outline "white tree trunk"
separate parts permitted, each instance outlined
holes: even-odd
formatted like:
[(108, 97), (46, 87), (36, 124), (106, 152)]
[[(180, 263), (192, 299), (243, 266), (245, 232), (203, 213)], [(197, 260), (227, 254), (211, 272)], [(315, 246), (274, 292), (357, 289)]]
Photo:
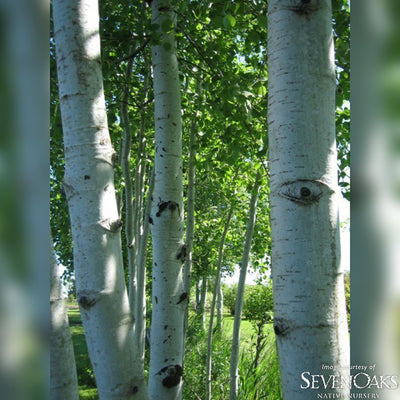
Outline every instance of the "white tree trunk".
[(197, 312), (200, 305), (201, 295), (201, 282), (199, 279), (196, 283), (195, 301), (196, 306), (195, 308), (196, 312)]
[(184, 275), (184, 283), (185, 291), (190, 292), (191, 286), (192, 253), (193, 242), (195, 226), (195, 217), (194, 213), (195, 205), (195, 171), (196, 149), (195, 144), (197, 132), (197, 128), (196, 123), (193, 123), (190, 134), (190, 150), (188, 168), (188, 177), (187, 200), (187, 217), (186, 240), (187, 249), (186, 250), (187, 255), (185, 260)]
[(214, 316), (218, 294), (219, 288), (220, 288), (221, 274), (222, 263), (225, 240), (233, 213), (234, 207), (231, 205), (224, 228), (220, 242), (219, 247), (218, 258), (217, 263), (217, 267), (214, 284), (212, 301), (210, 311), (210, 317), (208, 331), (207, 345), (206, 368), (206, 400), (210, 400), (212, 396), (212, 349), (214, 322)]
[[(128, 289), (129, 302), (133, 320), (135, 321), (135, 316), (134, 299), (136, 295), (137, 285), (137, 245), (137, 235), (134, 214), (134, 206), (132, 184), (132, 176), (130, 166), (131, 143), (132, 139), (129, 115), (128, 110), (128, 105), (130, 94), (130, 80), (132, 71), (133, 59), (132, 57), (127, 64), (125, 76), (125, 82), (121, 110), (121, 120), (124, 131), (124, 136), (122, 144), (121, 159), (121, 167), (124, 179), (125, 209), (125, 233), (127, 246), (128, 264), (128, 278), (129, 282)], [(131, 46), (129, 53), (134, 49)], [(136, 187), (136, 179), (135, 184)]]
[[(136, 160), (135, 180), (134, 189), (134, 196), (135, 198), (133, 210), (133, 248), (134, 262), (132, 266), (132, 272), (133, 282), (132, 289), (129, 293), (131, 299), (130, 304), (134, 311), (134, 315), (136, 319), (135, 311), (138, 298), (143, 292), (141, 287), (139, 290), (139, 255), (141, 243), (141, 235), (143, 234), (144, 224), (143, 218), (144, 198), (144, 191), (146, 171), (145, 139), (145, 110), (142, 109), (140, 127), (138, 138), (138, 148)], [(146, 84), (145, 91), (148, 92), (147, 81), (149, 80), (147, 76), (145, 78)], [(140, 289), (141, 294), (137, 294)]]
[(138, 358), (143, 366), (145, 361), (145, 351), (146, 329), (146, 264), (147, 250), (149, 231), (149, 220), (152, 201), (152, 196), (154, 185), (154, 167), (151, 172), (150, 180), (147, 194), (143, 225), (143, 232), (140, 237), (137, 273), (137, 288), (135, 306), (135, 316), (136, 320), (135, 325), (135, 335), (138, 351)]
[(70, 330), (68, 320), (67, 311), (62, 293), (59, 270), (52, 244), (50, 246), (50, 309), (51, 332), (50, 339), (50, 399), (55, 400), (64, 399), (79, 400), (78, 384), (74, 353)]
[[(305, 371), (328, 378), (323, 365), (335, 367), (335, 374), (347, 377), (349, 364), (349, 346), (345, 306), (343, 273), (340, 263), (337, 169), (334, 114), (335, 106), (335, 76), (331, 21), (331, 1), (270, 0), (268, 13), (269, 95), (268, 115), (270, 135), (271, 221), (272, 233), (272, 267), (274, 291), (274, 329), (276, 334), (282, 381), (283, 396), (285, 400), (308, 400), (312, 397), (310, 390), (300, 388), (308, 385), (300, 376)], [(336, 385), (327, 391), (349, 399), (348, 385)]]
[(201, 317), (202, 325), (201, 325), (203, 330), (207, 329), (206, 328), (206, 305), (207, 307), (206, 300), (207, 296), (208, 278), (204, 276), (201, 281), (200, 294), (197, 308), (196, 312), (198, 316), (200, 315)]
[(98, 5), (96, 0), (54, 0), (53, 5), (57, 63), (66, 163), (64, 185), (70, 213), (74, 250), (74, 263), (76, 278), (77, 298), (79, 303), (90, 356), (99, 392), (100, 399), (145, 399), (147, 395), (142, 369), (136, 359), (131, 314), (125, 285), (121, 249), (120, 232), (121, 222), (118, 215), (113, 178), (114, 153), (109, 136), (103, 89), (101, 68)]
[(219, 278), (219, 284), (217, 293), (216, 310), (217, 321), (216, 322), (216, 331), (221, 332), (222, 328), (223, 312), (223, 293), (222, 288), (221, 281)]
[(235, 307), (234, 326), (233, 330), (232, 345), (230, 367), (230, 400), (236, 400), (238, 393), (238, 368), (239, 358), (240, 336), (240, 328), (242, 315), (245, 283), (253, 235), (256, 218), (257, 205), (260, 183), (260, 174), (258, 171), (250, 200), (249, 217), (242, 259), (240, 266), (240, 272)]
[(165, 400), (180, 399), (182, 390), (183, 332), (184, 311), (188, 300), (183, 284), (182, 267), (185, 259), (186, 247), (183, 242), (183, 194), (182, 171), (182, 145), (180, 87), (174, 30), (176, 16), (169, 1), (152, 0), (152, 23), (158, 27), (159, 43), (152, 45), (152, 56), (154, 80), (155, 114), (155, 182), (151, 218), (151, 226), (153, 249), (151, 340), (150, 351), (149, 392), (151, 400)]
[(184, 290), (187, 294), (188, 300), (186, 303), (184, 318), (184, 326), (183, 330), (184, 334), (183, 341), (183, 355), (185, 355), (185, 351), (186, 333), (188, 324), (189, 308), (189, 303), (191, 291), (192, 254), (195, 225), (195, 171), (196, 149), (195, 144), (197, 132), (197, 121), (194, 121), (191, 127), (190, 136), (190, 141), (188, 169), (187, 205), (187, 215), (186, 238), (186, 256), (184, 266), (183, 276)]

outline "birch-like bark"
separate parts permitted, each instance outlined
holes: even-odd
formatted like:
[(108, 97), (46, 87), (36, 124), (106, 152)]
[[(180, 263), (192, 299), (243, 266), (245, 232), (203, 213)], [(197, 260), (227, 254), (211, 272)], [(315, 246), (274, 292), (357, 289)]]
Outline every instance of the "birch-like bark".
[(202, 279), (201, 293), (200, 298), (200, 305), (198, 313), (201, 313), (202, 321), (202, 327), (205, 332), (206, 326), (206, 317), (207, 297), (208, 279), (205, 275)]
[[(132, 220), (133, 228), (133, 244), (132, 248), (133, 252), (133, 259), (134, 261), (132, 266), (133, 270), (132, 272), (133, 282), (132, 289), (129, 293), (132, 310), (136, 309), (135, 305), (138, 299), (138, 292), (139, 288), (138, 277), (140, 242), (144, 224), (143, 219), (144, 197), (145, 175), (145, 166), (146, 162), (145, 157), (145, 112), (142, 108), (141, 113), (141, 117), (140, 128), (138, 138), (138, 148), (136, 162), (134, 185), (134, 195), (135, 199), (133, 205), (133, 222)], [(148, 79), (146, 76), (146, 83)], [(147, 87), (145, 89), (147, 92)]]
[(190, 150), (188, 168), (188, 178), (187, 201), (187, 216), (186, 239), (186, 254), (184, 272), (184, 287), (186, 292), (190, 294), (191, 282), (192, 256), (193, 243), (195, 224), (195, 218), (194, 214), (195, 202), (195, 169), (196, 149), (195, 145), (197, 130), (195, 123), (192, 124), (190, 135)]
[(217, 298), (221, 279), (221, 270), (222, 266), (223, 252), (225, 240), (233, 213), (234, 207), (235, 206), (231, 205), (220, 241), (217, 264), (217, 269), (215, 277), (211, 307), (210, 312), (210, 317), (208, 330), (207, 347), (206, 370), (206, 400), (211, 400), (212, 382), (211, 376), (212, 370), (212, 348), (214, 316), (215, 312)]
[(207, 292), (208, 280), (206, 276), (202, 276), (201, 282), (199, 281), (196, 288), (196, 298), (197, 296), (196, 304), (196, 311), (197, 317), (200, 321), (200, 316), (201, 318), (201, 327), (205, 332), (206, 326), (206, 311), (205, 313), (206, 305), (206, 296)]
[(223, 294), (221, 282), (220, 280), (217, 293), (216, 308), (216, 315), (217, 317), (216, 326), (215, 330), (219, 332), (223, 331), (222, 330), (223, 310)]
[[(340, 262), (337, 168), (335, 132), (335, 75), (331, 20), (331, 0), (270, 0), (268, 13), (269, 95), (268, 115), (270, 135), (271, 222), (272, 234), (272, 268), (274, 292), (274, 329), (276, 334), (282, 381), (283, 399), (309, 400), (311, 395), (307, 381), (302, 378), (302, 372), (328, 377), (322, 366), (327, 365), (334, 369), (334, 374), (349, 379), (349, 342), (346, 317), (343, 274)], [(330, 385), (326, 392), (341, 398), (349, 398), (348, 385)]]
[(51, 324), (50, 345), (50, 399), (55, 400), (64, 399), (79, 400), (78, 384), (74, 353), (70, 330), (68, 322), (67, 310), (65, 304), (65, 300), (62, 295), (62, 291), (58, 266), (52, 244), (50, 244), (50, 317)]
[(152, 26), (158, 26), (158, 43), (152, 45), (152, 58), (154, 79), (155, 117), (155, 182), (151, 218), (151, 226), (153, 249), (151, 339), (150, 351), (149, 393), (151, 400), (175, 400), (181, 398), (182, 384), (183, 343), (182, 345), (184, 312), (188, 298), (183, 286), (182, 268), (185, 257), (185, 247), (183, 241), (183, 194), (182, 171), (182, 141), (180, 87), (174, 28), (176, 23), (176, 15), (172, 8), (170, 1), (160, 0), (152, 0)]
[(124, 278), (120, 234), (121, 222), (118, 216), (113, 177), (114, 153), (109, 136), (101, 72), (98, 5), (96, 0), (54, 0), (53, 6), (58, 77), (66, 162), (64, 187), (68, 202), (73, 238), (77, 296), (100, 399), (146, 399), (147, 395), (143, 373), (136, 358), (132, 325), (132, 320)]
[[(147, 245), (147, 236), (143, 237), (145, 228), (148, 230), (148, 215), (146, 220), (144, 214), (149, 215), (151, 203), (151, 192), (154, 185), (153, 168), (149, 181), (150, 190), (149, 190), (149, 199), (145, 202), (146, 159), (145, 143), (146, 141), (145, 134), (146, 118), (144, 109), (142, 109), (139, 135), (138, 140), (139, 146), (138, 146), (136, 167), (135, 174), (135, 179), (134, 192), (135, 196), (133, 216), (134, 236), (135, 284), (135, 290), (132, 294), (132, 300), (135, 310), (140, 308), (143, 301), (142, 297), (144, 292), (143, 286), (139, 288), (139, 285), (145, 285), (144, 279), (145, 273), (143, 270), (139, 271), (139, 268), (145, 268), (145, 264), (141, 262), (140, 257), (145, 256), (147, 247), (143, 245), (145, 241)], [(145, 80), (146, 82), (145, 87), (146, 94), (148, 90), (147, 83), (149, 79), (146, 75)], [(140, 304), (137, 306), (138, 300)], [(142, 254), (142, 249), (145, 253)], [(135, 313), (135, 318), (137, 317)]]
[(252, 241), (256, 219), (257, 204), (260, 184), (260, 173), (258, 170), (250, 201), (249, 217), (246, 234), (244, 249), (240, 267), (240, 272), (235, 307), (234, 325), (233, 330), (232, 345), (230, 367), (230, 400), (236, 400), (238, 393), (238, 368), (239, 358), (240, 336), (240, 328), (242, 315), (245, 283)]
[(152, 202), (152, 196), (154, 185), (154, 168), (152, 168), (146, 202), (143, 225), (143, 231), (140, 237), (137, 270), (137, 288), (135, 304), (135, 315), (136, 319), (135, 326), (135, 335), (140, 363), (144, 366), (145, 356), (146, 326), (146, 266), (147, 248), (149, 232), (149, 221)]
[[(193, 242), (195, 226), (195, 217), (194, 213), (195, 207), (195, 168), (196, 150), (195, 143), (197, 132), (197, 127), (196, 122), (193, 122), (190, 133), (190, 140), (188, 170), (187, 206), (187, 215), (186, 238), (186, 255), (184, 265), (183, 277), (184, 287), (184, 292), (186, 292), (188, 300), (190, 299), (191, 285), (192, 255)], [(186, 304), (184, 319), (183, 356), (185, 353), (186, 332), (188, 323), (189, 307), (189, 300)]]
[[(127, 246), (128, 264), (128, 281), (129, 279), (128, 290), (129, 302), (133, 320), (135, 321), (134, 299), (136, 294), (137, 286), (137, 278), (136, 255), (137, 250), (136, 233), (134, 215), (134, 206), (132, 182), (132, 177), (130, 165), (130, 160), (132, 136), (128, 111), (128, 105), (130, 94), (130, 86), (129, 82), (132, 74), (133, 58), (130, 58), (127, 64), (125, 76), (125, 83), (123, 92), (123, 96), (121, 108), (121, 120), (124, 131), (124, 135), (121, 154), (122, 156), (121, 163), (121, 167), (124, 180), (125, 208), (125, 233)], [(134, 49), (131, 46), (129, 53)], [(135, 323), (133, 327), (135, 328)]]
[(199, 279), (196, 283), (196, 287), (195, 300), (196, 308), (195, 306), (196, 313), (198, 310), (198, 308), (200, 304), (201, 288), (201, 283)]

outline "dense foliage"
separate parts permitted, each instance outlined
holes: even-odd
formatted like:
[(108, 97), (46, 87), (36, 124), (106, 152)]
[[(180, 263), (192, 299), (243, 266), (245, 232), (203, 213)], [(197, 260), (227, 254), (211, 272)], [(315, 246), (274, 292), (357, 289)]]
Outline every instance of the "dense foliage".
[[(188, 155), (190, 129), (196, 129), (196, 214), (195, 275), (199, 276), (215, 263), (217, 244), (224, 216), (233, 202), (236, 214), (228, 237), (224, 267), (229, 272), (239, 258), (249, 193), (256, 169), (267, 167), (268, 140), (266, 127), (267, 91), (266, 43), (267, 29), (266, 2), (254, 1), (245, 2), (214, 1), (210, 2), (177, 1), (178, 25), (177, 34), (182, 90), (184, 154)], [(147, 173), (152, 164), (153, 154), (152, 140), (154, 136), (150, 60), (150, 45), (154, 38), (149, 9), (144, 3), (100, 1), (102, 50), (102, 65), (110, 132), (115, 149), (120, 152), (124, 131), (121, 120), (124, 87), (129, 86), (128, 113), (133, 137), (131, 151), (131, 166), (133, 174), (139, 162), (144, 162)], [(52, 231), (59, 260), (72, 271), (72, 248), (67, 207), (62, 187), (64, 165), (61, 120), (58, 102), (53, 40), (51, 39), (51, 208)], [(349, 14), (347, 2), (334, 2), (334, 25), (338, 79), (337, 100), (337, 133), (339, 156), (339, 178), (344, 192), (348, 197), (349, 149)], [(265, 269), (265, 256), (269, 254), (269, 234), (268, 213), (261, 211), (255, 233), (252, 266)], [(268, 188), (266, 180), (260, 195), (259, 209), (268, 210)], [(124, 185), (121, 170), (118, 166), (115, 171), (117, 188), (121, 196)], [(144, 135), (144, 147), (139, 150), (139, 135)], [(127, 82), (127, 67), (132, 68)], [(122, 203), (121, 211), (124, 215), (124, 207)]]

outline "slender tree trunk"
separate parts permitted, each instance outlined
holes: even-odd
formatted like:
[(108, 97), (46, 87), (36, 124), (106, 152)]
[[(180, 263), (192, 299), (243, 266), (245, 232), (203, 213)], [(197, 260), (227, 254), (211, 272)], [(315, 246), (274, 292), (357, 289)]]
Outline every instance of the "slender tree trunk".
[[(138, 148), (136, 160), (136, 164), (134, 186), (134, 196), (135, 200), (133, 204), (133, 212), (132, 217), (134, 243), (133, 248), (133, 256), (134, 262), (133, 267), (134, 271), (132, 275), (134, 279), (133, 283), (132, 290), (129, 294), (132, 299), (131, 302), (133, 309), (135, 309), (135, 304), (138, 299), (138, 279), (139, 269), (138, 261), (140, 249), (140, 243), (143, 232), (144, 224), (143, 216), (144, 200), (145, 174), (145, 128), (145, 110), (141, 109), (141, 118), (138, 139)], [(145, 84), (147, 86), (148, 77), (146, 75)], [(147, 87), (145, 87), (146, 93), (147, 91)]]
[(196, 144), (195, 144), (197, 132), (197, 128), (195, 123), (193, 123), (190, 133), (190, 150), (188, 168), (188, 178), (187, 201), (187, 217), (186, 240), (186, 253), (184, 273), (184, 285), (185, 289), (189, 294), (191, 286), (192, 251), (194, 234), (195, 220), (194, 212), (195, 202), (195, 170), (196, 148)]
[(200, 304), (201, 294), (201, 283), (199, 279), (196, 283), (195, 303), (195, 311), (197, 312), (199, 308)]
[(207, 295), (208, 279), (205, 275), (202, 279), (202, 281), (200, 291), (200, 299), (199, 304), (197, 310), (197, 315), (201, 315), (202, 324), (202, 328), (205, 332), (206, 326), (206, 308), (207, 304), (206, 301)]
[(149, 392), (151, 400), (165, 400), (180, 399), (182, 390), (183, 332), (184, 311), (188, 300), (183, 284), (182, 268), (185, 255), (185, 247), (183, 241), (183, 194), (182, 171), (182, 145), (180, 88), (174, 28), (176, 20), (170, 1), (152, 0), (152, 23), (158, 27), (159, 42), (152, 45), (152, 57), (154, 80), (155, 112), (155, 181), (151, 219), (151, 227), (153, 248), (152, 297), (152, 311), (149, 382)]
[(195, 143), (197, 132), (197, 121), (194, 121), (191, 127), (190, 136), (190, 144), (188, 170), (187, 206), (187, 215), (186, 238), (186, 254), (184, 262), (184, 270), (183, 274), (184, 290), (187, 294), (188, 301), (186, 304), (184, 319), (183, 356), (185, 353), (185, 349), (186, 333), (188, 322), (189, 308), (189, 304), (191, 288), (192, 252), (195, 224), (195, 217), (194, 213), (195, 205), (195, 168), (196, 150)]
[(138, 351), (138, 358), (143, 366), (145, 359), (146, 322), (146, 264), (147, 248), (149, 232), (149, 220), (152, 201), (152, 196), (154, 185), (154, 167), (151, 173), (145, 208), (143, 226), (143, 232), (140, 238), (138, 259), (137, 272), (137, 297), (135, 303), (135, 315), (136, 319), (135, 326), (135, 334)]
[(68, 320), (67, 311), (62, 293), (59, 271), (52, 243), (50, 246), (50, 265), (51, 269), (50, 284), (50, 318), (51, 324), (50, 347), (50, 399), (55, 400), (64, 399), (79, 400), (78, 384), (74, 353), (70, 330)]
[[(269, 104), (271, 204), (272, 248), (272, 267), (274, 291), (274, 329), (276, 334), (282, 381), (283, 396), (285, 400), (310, 400), (310, 390), (300, 388), (308, 383), (300, 378), (304, 371), (319, 375), (324, 374), (323, 365), (334, 367), (335, 374), (348, 378), (349, 349), (343, 278), (343, 273), (340, 262), (337, 168), (334, 113), (335, 107), (335, 76), (331, 21), (331, 1), (269, 0), (268, 44), (269, 64)], [(348, 385), (330, 385), (329, 392), (343, 398), (349, 398)]]
[[(145, 129), (146, 125), (145, 110), (141, 109), (141, 115), (140, 130), (138, 139), (139, 143), (135, 177), (135, 197), (133, 218), (135, 247), (135, 273), (136, 283), (135, 292), (131, 294), (133, 305), (135, 321), (135, 337), (138, 347), (138, 356), (141, 363), (144, 367), (145, 350), (146, 318), (146, 294), (145, 290), (146, 282), (146, 261), (149, 226), (149, 220), (151, 204), (151, 198), (154, 185), (154, 168), (152, 168), (148, 184), (147, 200), (145, 200), (146, 157), (145, 144)], [(145, 90), (147, 99), (149, 77), (145, 76)]]
[(235, 307), (234, 325), (233, 330), (232, 346), (230, 366), (230, 400), (236, 400), (238, 393), (238, 370), (239, 356), (240, 334), (240, 330), (243, 306), (244, 293), (246, 277), (254, 229), (256, 218), (257, 203), (260, 184), (260, 172), (257, 172), (256, 181), (255, 181), (250, 202), (249, 217), (246, 234), (245, 242), (242, 259), (240, 266), (240, 272)]
[[(128, 288), (129, 302), (133, 320), (135, 321), (134, 304), (134, 300), (137, 287), (136, 249), (137, 247), (134, 216), (134, 204), (130, 160), (132, 136), (128, 111), (128, 104), (130, 96), (130, 86), (129, 82), (131, 77), (133, 58), (131, 58), (127, 64), (125, 76), (125, 82), (121, 110), (121, 120), (124, 130), (124, 135), (121, 154), (122, 154), (121, 165), (125, 186), (124, 185), (125, 199), (125, 234), (127, 246), (128, 264)], [(133, 50), (131, 46), (129, 53)]]
[(259, 364), (259, 359), (263, 348), (264, 332), (263, 333), (265, 324), (264, 322), (260, 322), (258, 323), (257, 324), (257, 334), (256, 347), (256, 351), (253, 364), (255, 369), (257, 368)]
[(109, 138), (101, 71), (98, 4), (96, 0), (54, 0), (53, 5), (57, 64), (66, 162), (64, 187), (68, 202), (73, 238), (77, 297), (79, 304), (90, 356), (98, 388), (100, 399), (145, 399), (147, 395), (143, 373), (136, 358), (133, 331), (133, 325), (124, 278), (120, 233), (121, 223), (118, 214), (113, 177), (114, 152)]
[(210, 316), (208, 332), (207, 347), (206, 370), (206, 400), (211, 400), (211, 392), (212, 388), (211, 384), (212, 360), (212, 348), (214, 316), (216, 306), (216, 302), (219, 288), (220, 284), (222, 262), (223, 254), (223, 250), (227, 233), (233, 213), (234, 207), (231, 205), (224, 228), (220, 242), (218, 255), (217, 268), (214, 285), (213, 294), (210, 312)]
[(222, 289), (221, 280), (219, 280), (218, 287), (216, 305), (216, 316), (217, 314), (216, 328), (215, 328), (217, 332), (221, 332), (222, 330), (223, 310), (223, 293)]

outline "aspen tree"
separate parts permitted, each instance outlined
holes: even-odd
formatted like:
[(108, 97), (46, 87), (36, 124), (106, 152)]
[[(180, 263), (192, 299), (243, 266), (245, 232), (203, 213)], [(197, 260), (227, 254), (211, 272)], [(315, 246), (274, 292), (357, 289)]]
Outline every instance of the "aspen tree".
[(153, 0), (151, 4), (152, 10), (152, 24), (156, 29), (152, 50), (153, 78), (155, 110), (155, 161), (154, 168), (155, 178), (153, 194), (152, 210), (150, 220), (153, 248), (152, 293), (152, 310), (150, 350), (149, 395), (151, 400), (176, 400), (181, 398), (182, 387), (183, 339), (184, 313), (188, 299), (184, 288), (182, 270), (186, 255), (186, 247), (183, 241), (183, 193), (182, 170), (182, 141), (180, 87), (176, 49), (175, 33), (176, 15), (169, 0)]
[[(301, 374), (304, 370), (317, 375), (324, 374), (323, 364), (334, 368), (335, 374), (347, 377), (349, 364), (349, 342), (346, 317), (343, 272), (340, 261), (338, 200), (336, 141), (335, 136), (335, 72), (330, 0), (270, 0), (268, 10), (269, 103), (268, 112), (270, 154), (271, 218), (272, 240), (272, 267), (274, 294), (274, 322), (282, 380), (283, 399), (310, 400), (310, 391), (302, 388)], [(328, 390), (341, 398), (350, 398), (347, 385), (335, 385)]]
[(147, 399), (147, 393), (142, 369), (136, 359), (133, 325), (124, 278), (120, 233), (121, 223), (119, 218), (115, 193), (113, 167), (115, 163), (115, 155), (109, 135), (103, 88), (100, 54), (99, 17), (97, 0), (54, 0), (53, 5), (54, 24), (60, 104), (64, 139), (65, 161), (64, 188), (68, 203), (74, 249), (74, 264), (76, 280), (76, 293), (87, 341), (88, 349), (96, 380), (100, 399)]
[(62, 293), (62, 289), (59, 272), (59, 269), (53, 247), (51, 242), (50, 249), (50, 321), (51, 325), (50, 346), (50, 400), (64, 399), (79, 400), (77, 372), (76, 370), (74, 352), (68, 320), (66, 305)]
[(251, 244), (253, 236), (256, 219), (257, 209), (257, 204), (259, 192), (261, 175), (258, 171), (252, 191), (249, 210), (249, 216), (246, 233), (245, 242), (240, 268), (240, 272), (236, 298), (232, 345), (230, 367), (230, 400), (236, 400), (238, 395), (238, 372), (239, 356), (240, 334), (240, 328), (242, 315), (244, 294), (247, 271), (250, 256)]

